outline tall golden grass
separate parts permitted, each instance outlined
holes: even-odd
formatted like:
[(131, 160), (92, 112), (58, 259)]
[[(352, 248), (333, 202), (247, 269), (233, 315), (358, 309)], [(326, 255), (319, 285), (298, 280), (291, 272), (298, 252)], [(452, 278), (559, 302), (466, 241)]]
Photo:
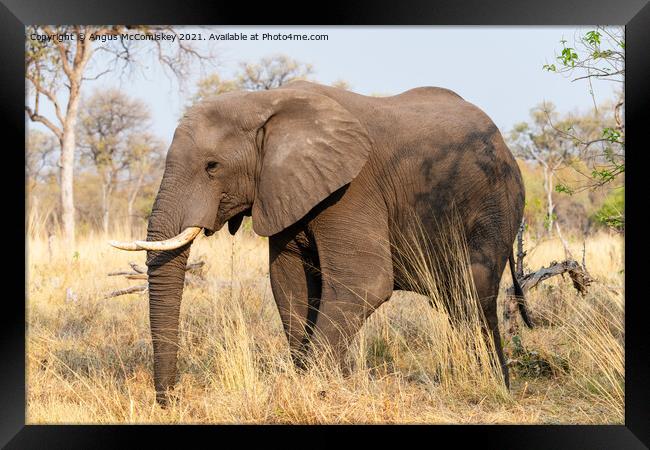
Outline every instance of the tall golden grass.
[[(512, 388), (508, 393), (500, 382), (501, 373), (488, 363), (493, 348), (481, 338), (479, 310), (471, 308), (463, 323), (453, 327), (439, 294), (439, 279), (426, 253), (415, 247), (404, 250), (418, 270), (412, 276), (419, 281), (419, 293), (397, 292), (369, 318), (350, 348), (353, 371), (345, 377), (327, 355), (317, 355), (305, 373), (295, 371), (269, 285), (267, 240), (241, 231), (235, 238), (222, 231), (209, 238), (200, 236), (192, 247), (190, 259), (204, 259), (207, 286), (186, 288), (181, 309), (178, 382), (169, 408), (162, 410), (155, 402), (152, 377), (152, 357), (146, 295), (136, 294), (107, 299), (103, 295), (130, 282), (107, 276), (107, 272), (127, 268), (130, 260), (144, 265), (144, 254), (121, 252), (106, 245), (107, 236), (92, 234), (79, 237), (74, 248), (67, 247), (56, 235), (49, 239), (37, 223), (28, 222), (27, 263), (27, 422), (35, 423), (623, 423), (623, 353), (622, 238), (604, 233), (586, 238), (586, 258), (589, 271), (599, 280), (584, 298), (577, 295), (567, 280), (555, 279), (529, 294), (529, 306), (545, 325), (532, 330), (522, 329), (520, 336), (528, 358), (548, 363), (554, 370), (537, 375), (511, 367)], [(560, 241), (548, 240), (531, 249), (527, 262), (532, 269), (564, 257)], [(454, 301), (468, 302), (474, 296), (471, 281), (462, 271), (455, 280)], [(126, 227), (116, 227), (109, 238), (132, 238)], [(509, 273), (503, 278), (500, 302), (510, 281)], [(581, 241), (570, 242), (577, 255), (581, 253)], [(506, 353), (513, 355), (512, 342), (505, 340)]]

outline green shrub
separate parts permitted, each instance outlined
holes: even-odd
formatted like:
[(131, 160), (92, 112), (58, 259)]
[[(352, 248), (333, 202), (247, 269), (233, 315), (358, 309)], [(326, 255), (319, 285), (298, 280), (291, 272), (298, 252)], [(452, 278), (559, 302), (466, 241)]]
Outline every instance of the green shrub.
[(624, 231), (624, 212), (625, 200), (624, 187), (613, 189), (608, 195), (600, 209), (597, 210), (594, 216), (595, 221), (603, 225), (620, 231)]

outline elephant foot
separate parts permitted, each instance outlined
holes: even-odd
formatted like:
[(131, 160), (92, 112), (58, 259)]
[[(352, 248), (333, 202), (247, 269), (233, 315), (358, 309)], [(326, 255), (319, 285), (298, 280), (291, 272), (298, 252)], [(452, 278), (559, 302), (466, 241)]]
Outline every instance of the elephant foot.
[(307, 355), (305, 355), (299, 352), (292, 352), (291, 356), (294, 367), (298, 373), (303, 373), (307, 371)]
[(166, 391), (156, 391), (156, 401), (161, 408), (162, 409), (167, 409), (173, 401), (178, 400), (178, 395), (174, 394), (173, 389), (174, 388), (170, 388)]
[(167, 393), (165, 392), (156, 392), (156, 401), (161, 408), (163, 409), (167, 409), (169, 403), (169, 399)]

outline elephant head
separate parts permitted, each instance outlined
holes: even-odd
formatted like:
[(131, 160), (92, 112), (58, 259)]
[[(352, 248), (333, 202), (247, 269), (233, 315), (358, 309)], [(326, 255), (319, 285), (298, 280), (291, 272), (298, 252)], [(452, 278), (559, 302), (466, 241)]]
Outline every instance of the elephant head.
[(244, 215), (252, 215), (254, 232), (263, 236), (273, 235), (299, 220), (327, 196), (356, 177), (368, 158), (371, 146), (366, 130), (352, 114), (331, 98), (312, 92), (289, 87), (260, 92), (236, 92), (221, 95), (192, 107), (183, 118), (176, 130), (167, 156), (164, 174), (148, 224), (147, 240), (124, 243), (111, 241), (111, 245), (126, 250), (147, 250), (149, 285), (150, 324), (154, 349), (154, 379), (158, 402), (165, 405), (167, 389), (173, 386), (176, 377), (179, 311), (184, 281), (185, 267), (191, 242), (203, 230), (208, 237), (228, 222), (229, 231), (234, 235)]

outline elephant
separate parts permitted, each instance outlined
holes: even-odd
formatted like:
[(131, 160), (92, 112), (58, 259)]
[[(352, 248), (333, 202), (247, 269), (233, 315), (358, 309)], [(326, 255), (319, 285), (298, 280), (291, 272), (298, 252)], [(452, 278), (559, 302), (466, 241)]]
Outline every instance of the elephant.
[(178, 124), (166, 158), (164, 173), (149, 219), (146, 240), (110, 243), (124, 250), (146, 250), (149, 282), (149, 313), (154, 355), (154, 380), (157, 402), (164, 406), (176, 381), (179, 314), (190, 242), (203, 230), (208, 237), (226, 225), (234, 236), (245, 216), (252, 216), (254, 233), (268, 238), (270, 283), (295, 365), (302, 368), (311, 342), (324, 341), (338, 358), (369, 315), (392, 296), (393, 290), (409, 288), (399, 279), (393, 245), (413, 215), (420, 220), (425, 237), (436, 242), (436, 222), (454, 207), (467, 243), (471, 274), (485, 320), (485, 339), (493, 339), (496, 353), (493, 363), (502, 370), (505, 386), (510, 386), (498, 328), (496, 300), (501, 276), (508, 260), (524, 323), (530, 326), (521, 289), (514, 274), (512, 246), (523, 215), (525, 196), (520, 170), (496, 126), (484, 112), (451, 90), (437, 87), (418, 87), (390, 97), (372, 97), (307, 81), (298, 81), (265, 91), (241, 91), (225, 93), (192, 106)]

